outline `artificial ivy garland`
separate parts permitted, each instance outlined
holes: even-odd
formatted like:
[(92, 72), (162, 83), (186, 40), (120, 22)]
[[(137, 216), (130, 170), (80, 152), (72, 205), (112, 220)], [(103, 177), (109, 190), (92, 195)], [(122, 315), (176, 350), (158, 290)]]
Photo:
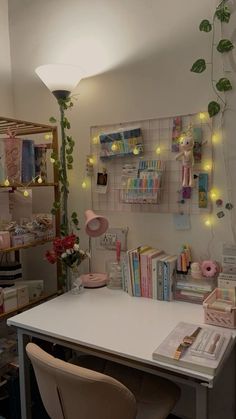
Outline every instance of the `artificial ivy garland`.
[[(229, 52), (235, 47), (229, 39), (220, 39), (217, 45), (215, 43), (215, 22), (217, 18), (221, 23), (229, 23), (230, 18), (231, 14), (229, 9), (227, 5), (228, 0), (222, 0), (217, 7), (213, 16), (212, 23), (206, 19), (202, 20), (199, 26), (199, 30), (208, 33), (212, 31), (212, 42), (211, 61), (209, 64), (211, 67), (211, 79), (212, 87), (221, 104), (215, 101), (211, 101), (208, 105), (208, 113), (211, 118), (216, 115), (221, 111), (224, 112), (226, 105), (225, 101), (218, 92), (224, 92), (228, 91), (232, 89), (232, 85), (229, 79), (225, 77), (221, 77), (218, 81), (213, 81), (213, 59), (214, 47), (221, 54)], [(196, 60), (192, 66), (191, 71), (195, 73), (201, 73), (205, 71), (208, 64), (204, 58), (200, 58)], [(223, 108), (221, 107), (223, 104)]]

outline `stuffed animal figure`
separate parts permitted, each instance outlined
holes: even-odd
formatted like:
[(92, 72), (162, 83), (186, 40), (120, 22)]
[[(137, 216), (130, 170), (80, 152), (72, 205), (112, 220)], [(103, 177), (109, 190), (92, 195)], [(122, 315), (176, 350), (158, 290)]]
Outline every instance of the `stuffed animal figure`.
[(180, 142), (180, 153), (177, 154), (175, 158), (177, 160), (182, 159), (182, 186), (185, 187), (192, 187), (193, 185), (193, 174), (194, 158), (193, 154), (194, 140), (191, 133), (188, 132), (186, 135), (184, 135)]

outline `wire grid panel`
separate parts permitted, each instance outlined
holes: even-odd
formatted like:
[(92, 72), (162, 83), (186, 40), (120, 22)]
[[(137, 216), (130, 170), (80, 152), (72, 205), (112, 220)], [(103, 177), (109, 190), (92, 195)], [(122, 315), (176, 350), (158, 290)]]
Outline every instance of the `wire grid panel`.
[[(176, 152), (172, 152), (172, 138), (173, 126), (175, 117), (161, 118), (146, 120), (99, 126), (92, 126), (90, 131), (91, 139), (91, 153), (94, 163), (94, 172), (91, 183), (92, 205), (94, 210), (108, 211), (151, 212), (170, 213), (197, 214), (210, 213), (212, 208), (209, 192), (206, 208), (199, 208), (199, 201), (198, 178), (200, 173), (208, 173), (208, 193), (212, 183), (212, 129), (210, 120), (206, 118), (200, 121), (199, 114), (181, 115), (182, 123), (182, 132), (187, 131), (190, 126), (202, 128), (202, 138), (203, 142), (201, 163), (195, 163), (193, 169), (195, 179), (191, 194), (191, 198), (183, 201), (182, 192), (182, 161), (176, 161)], [(164, 161), (165, 165), (160, 195), (161, 195), (160, 203), (128, 203), (122, 202), (121, 196), (123, 167), (128, 164), (138, 168), (140, 159), (145, 160), (160, 160)], [(100, 157), (101, 149), (99, 138), (100, 135), (135, 129), (135, 128), (140, 127), (143, 139), (143, 146), (144, 152), (137, 155), (131, 155), (115, 156), (105, 159)], [(97, 173), (106, 171), (108, 178), (108, 185), (105, 193), (98, 192), (97, 183)]]

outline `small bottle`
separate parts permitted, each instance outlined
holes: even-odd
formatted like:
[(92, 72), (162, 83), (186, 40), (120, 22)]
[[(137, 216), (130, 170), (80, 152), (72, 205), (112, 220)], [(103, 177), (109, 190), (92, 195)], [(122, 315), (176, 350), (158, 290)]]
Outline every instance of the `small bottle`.
[(115, 261), (108, 261), (107, 263), (108, 269), (107, 267), (108, 277), (108, 282), (107, 287), (113, 289), (122, 289), (122, 280), (121, 267), (119, 262)]

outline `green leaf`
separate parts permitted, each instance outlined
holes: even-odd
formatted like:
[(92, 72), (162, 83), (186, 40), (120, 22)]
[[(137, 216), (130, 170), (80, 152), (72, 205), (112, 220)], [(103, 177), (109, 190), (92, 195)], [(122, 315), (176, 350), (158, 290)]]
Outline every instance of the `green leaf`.
[(71, 215), (72, 220), (73, 218), (77, 218), (78, 216), (76, 212), (74, 211)]
[(212, 24), (208, 21), (210, 20), (205, 20), (207, 19), (203, 20), (202, 20), (199, 26), (199, 29), (200, 31), (209, 32), (212, 30)]
[(218, 91), (222, 92), (232, 90), (232, 86), (230, 80), (226, 78), (220, 78), (218, 82), (216, 83), (216, 87)]
[(66, 154), (67, 154), (69, 155), (73, 153), (73, 148), (71, 147), (66, 149)]
[(73, 157), (71, 155), (68, 155), (66, 156), (67, 162), (68, 163), (70, 164), (73, 163)]
[(60, 201), (56, 201), (53, 203), (53, 207), (56, 209), (59, 209), (60, 207)]
[(204, 59), (198, 59), (198, 60), (194, 62), (190, 71), (197, 73), (203, 73), (201, 72), (205, 71), (206, 67), (206, 63)]
[(215, 101), (211, 101), (208, 105), (208, 111), (210, 118), (211, 118), (219, 113), (220, 109), (220, 105), (216, 102)]
[(57, 213), (56, 209), (52, 208), (51, 210), (51, 214), (54, 215), (56, 215), (56, 211)]
[(216, 13), (217, 18), (222, 22), (228, 23), (230, 19), (231, 14), (229, 9), (227, 5), (223, 4), (221, 4), (217, 9), (215, 15)]
[(220, 41), (217, 46), (217, 50), (221, 53), (227, 52), (231, 51), (234, 47), (234, 46), (230, 40), (228, 39), (224, 39), (220, 40)]
[(55, 123), (58, 121), (54, 118), (56, 117), (53, 117), (53, 116), (49, 118), (49, 122), (51, 123)]
[(72, 164), (67, 164), (67, 168), (68, 170), (72, 170), (73, 168)]
[(72, 220), (73, 224), (77, 226), (79, 223), (78, 219), (74, 219)]

